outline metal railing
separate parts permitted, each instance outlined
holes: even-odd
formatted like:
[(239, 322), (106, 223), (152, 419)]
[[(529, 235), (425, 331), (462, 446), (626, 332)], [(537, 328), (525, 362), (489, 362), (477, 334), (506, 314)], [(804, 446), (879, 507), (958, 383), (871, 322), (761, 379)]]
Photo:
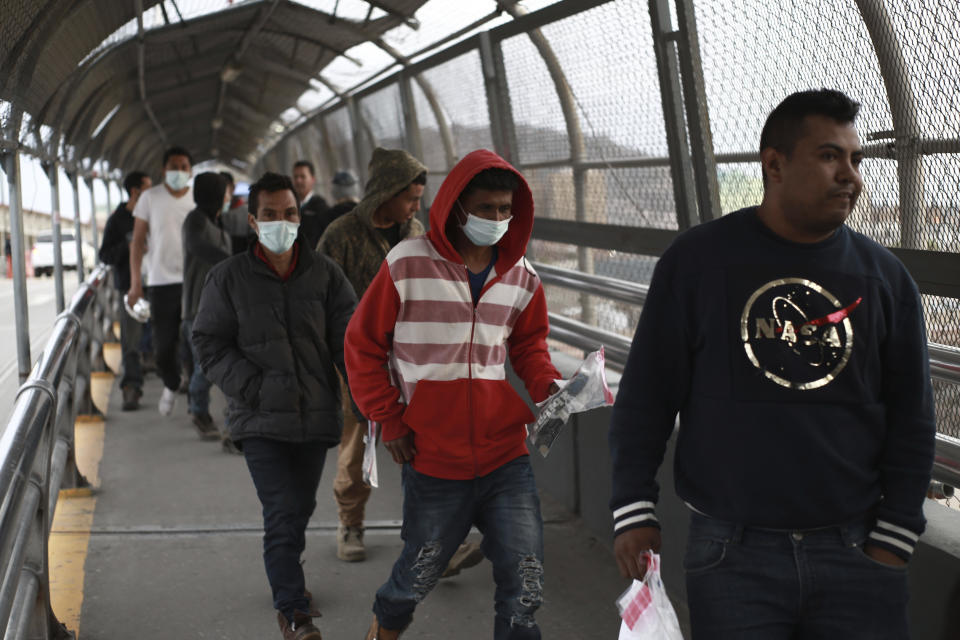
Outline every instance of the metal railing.
[(89, 387), (92, 356), (99, 353), (111, 317), (110, 288), (106, 286), (110, 269), (102, 264), (92, 272), (73, 297), (69, 307), (59, 315), (45, 349), (17, 394), (12, 413), (0, 438), (0, 622), (6, 640), (26, 638), (68, 638), (73, 636), (57, 620), (50, 607), (47, 545), (60, 486), (75, 486), (83, 481), (76, 468), (73, 455), (74, 425), (78, 413), (90, 411)]
[[(649, 286), (533, 262), (533, 266), (544, 283), (641, 306), (645, 303)], [(625, 365), (631, 342), (628, 338), (554, 313), (549, 313), (550, 337), (564, 343), (586, 351), (593, 351), (603, 344), (607, 362), (621, 370)], [(936, 439), (936, 448), (933, 475), (934, 479), (955, 487), (960, 486), (960, 440), (938, 432)], [(931, 342), (928, 346), (930, 362), (931, 377), (960, 386), (960, 349)]]

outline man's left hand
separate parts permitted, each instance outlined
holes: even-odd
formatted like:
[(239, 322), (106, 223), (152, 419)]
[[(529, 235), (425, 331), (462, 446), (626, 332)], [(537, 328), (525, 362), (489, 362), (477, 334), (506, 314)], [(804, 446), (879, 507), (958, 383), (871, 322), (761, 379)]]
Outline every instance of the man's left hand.
[(548, 395), (551, 396), (555, 394), (561, 390), (559, 386), (556, 382), (552, 382), (548, 390)]
[(864, 548), (863, 552), (875, 561), (892, 566), (902, 566), (907, 564), (905, 560), (893, 553), (881, 547), (873, 545), (867, 544)]

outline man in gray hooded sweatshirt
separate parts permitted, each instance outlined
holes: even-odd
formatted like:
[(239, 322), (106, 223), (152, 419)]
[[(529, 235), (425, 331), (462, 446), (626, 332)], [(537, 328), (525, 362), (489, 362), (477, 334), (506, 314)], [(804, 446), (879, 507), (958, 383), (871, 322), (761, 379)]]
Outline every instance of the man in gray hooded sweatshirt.
[(203, 373), (191, 339), (192, 325), (198, 309), (202, 287), (211, 268), (217, 263), (229, 257), (232, 253), (230, 236), (220, 223), (219, 217), (224, 205), (226, 185), (226, 179), (218, 173), (204, 172), (195, 177), (193, 192), (194, 200), (197, 206), (186, 217), (181, 230), (184, 260), (182, 309), (183, 319), (183, 335), (188, 337), (193, 356), (194, 366), (189, 383), (189, 410), (192, 421), (202, 439), (215, 440), (222, 438), (209, 412), (210, 383)]

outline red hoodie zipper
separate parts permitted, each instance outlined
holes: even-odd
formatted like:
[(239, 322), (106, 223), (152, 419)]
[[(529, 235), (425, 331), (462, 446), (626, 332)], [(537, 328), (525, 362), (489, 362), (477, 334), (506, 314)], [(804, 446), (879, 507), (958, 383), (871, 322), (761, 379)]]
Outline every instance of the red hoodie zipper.
[[(470, 343), (468, 349), (468, 395), (469, 427), (471, 451), (474, 465), (474, 477), (479, 477), (479, 463), (476, 450), (474, 423), (474, 415), (472, 403), (472, 355), (476, 322), (478, 313), (477, 308), (477, 304), (474, 304), (471, 328)], [(472, 300), (472, 294), (470, 287), (468, 268), (464, 264), (464, 270), (468, 292)]]

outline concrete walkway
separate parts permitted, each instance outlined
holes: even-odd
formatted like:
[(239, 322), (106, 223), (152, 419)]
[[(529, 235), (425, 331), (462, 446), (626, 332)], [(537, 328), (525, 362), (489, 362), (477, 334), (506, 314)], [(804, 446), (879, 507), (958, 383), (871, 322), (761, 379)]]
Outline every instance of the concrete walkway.
[[(139, 412), (120, 412), (120, 389), (113, 389), (104, 429), (103, 452), (84, 572), (79, 637), (85, 640), (110, 640), (134, 636), (143, 640), (269, 638), (280, 638), (262, 562), (260, 506), (242, 456), (223, 453), (219, 444), (199, 440), (186, 414), (186, 396), (180, 396), (173, 416), (165, 419), (156, 412), (161, 383), (150, 375)], [(381, 448), (379, 485), (368, 504), (367, 561), (349, 565), (335, 557), (336, 507), (331, 490), (336, 450), (328, 455), (315, 514), (309, 528), (304, 559), (307, 584), (324, 616), (317, 621), (326, 640), (361, 639), (368, 625), (373, 594), (386, 577), (401, 548), (399, 470)], [(577, 520), (560, 511), (544, 496), (545, 538), (545, 600), (538, 616), (544, 638), (566, 640), (616, 639), (620, 622), (613, 602), (627, 584), (618, 574), (609, 547), (587, 536)], [(408, 638), (472, 640), (492, 638), (494, 586), (488, 561), (441, 582), (420, 607)], [(222, 420), (223, 399), (215, 391), (213, 415)]]

